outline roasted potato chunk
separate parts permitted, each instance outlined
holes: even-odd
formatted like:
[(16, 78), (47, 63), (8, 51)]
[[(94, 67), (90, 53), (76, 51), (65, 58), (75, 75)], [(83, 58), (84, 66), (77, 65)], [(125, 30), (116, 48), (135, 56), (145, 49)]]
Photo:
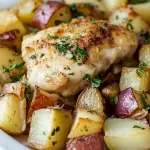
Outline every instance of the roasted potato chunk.
[(142, 102), (140, 93), (139, 93), (133, 89), (131, 88), (127, 88), (129, 89), (126, 89), (119, 94), (118, 98), (118, 102), (116, 106), (116, 113), (115, 113), (117, 117), (122, 117), (120, 118), (129, 117), (137, 110), (142, 110), (144, 107)]
[(149, 25), (150, 23), (150, 17), (149, 19), (150, 11), (149, 10), (150, 6), (150, 2), (146, 2), (148, 3), (143, 3), (132, 5), (131, 6), (135, 12), (141, 16)]
[(104, 150), (104, 144), (102, 136), (100, 133), (96, 133), (88, 135), (75, 138), (69, 140), (66, 145), (66, 150), (74, 150), (72, 149), (78, 150), (82, 150), (80, 149), (85, 150)]
[(34, 111), (31, 122), (31, 126), (29, 135), (28, 142), (29, 146), (30, 146), (37, 149), (48, 149), (57, 150), (64, 149), (67, 136), (71, 127), (72, 121), (72, 116), (70, 111), (52, 108), (50, 109), (46, 108), (48, 109), (42, 109)]
[(27, 117), (29, 120), (35, 110), (40, 110), (38, 109), (46, 108), (50, 106), (54, 106), (58, 101), (59, 100), (59, 96), (56, 94), (50, 94), (38, 88), (35, 88), (34, 93), (29, 109)]
[(104, 116), (104, 112), (103, 112), (104, 110), (102, 96), (99, 90), (90, 86), (89, 86), (79, 95), (76, 105), (77, 108), (83, 108), (87, 110), (96, 112), (98, 114), (103, 118)]
[(107, 98), (113, 98), (117, 96), (119, 92), (119, 87), (118, 83), (113, 83), (109, 85), (108, 85), (105, 87), (104, 87), (102, 91), (103, 95)]
[(109, 13), (113, 11), (115, 9), (122, 5), (127, 4), (128, 0), (120, 0), (122, 1), (118, 0), (102, 0), (102, 2), (105, 6), (107, 10)]
[(70, 133), (69, 132), (68, 138), (73, 138), (82, 136), (87, 135), (98, 132), (100, 132), (104, 122), (104, 118), (103, 118), (98, 114), (91, 110), (91, 111), (84, 108), (77, 108), (76, 113), (72, 127)]
[[(8, 83), (12, 81), (12, 78), (10, 77), (14, 77), (22, 75), (25, 71), (24, 63), (21, 57), (21, 56), (14, 52), (10, 49), (5, 47), (0, 46), (0, 61), (1, 59), (0, 64), (0, 84), (3, 84)], [(20, 67), (18, 70), (15, 66), (12, 68), (13, 65), (20, 66)]]
[(146, 120), (141, 120), (125, 119), (118, 119), (112, 118), (106, 120), (104, 126), (104, 130), (105, 134), (104, 139), (107, 146), (110, 150), (146, 150), (150, 149), (150, 141), (149, 143), (150, 135), (150, 129), (148, 123), (147, 124)]
[(40, 29), (43, 29), (57, 25), (63, 22), (67, 22), (71, 20), (71, 13), (69, 8), (70, 7), (66, 5), (62, 2), (56, 1), (48, 1), (47, 4), (44, 4), (39, 7), (35, 14), (33, 18), (33, 26)]
[(146, 67), (150, 68), (150, 43), (149, 45), (145, 45), (140, 49), (139, 56), (139, 61), (144, 62), (149, 66)]
[(23, 24), (22, 23), (13, 12), (9, 11), (3, 11), (1, 12), (0, 13), (0, 43), (1, 45), (5, 45), (11, 48), (20, 52), (21, 50), (21, 38), (26, 32), (26, 30)]
[(17, 15), (19, 18), (23, 23), (32, 25), (33, 17), (34, 16), (36, 11), (41, 4), (42, 6), (43, 1), (41, 0), (24, 0), (16, 7), (17, 13)]
[(131, 7), (127, 6), (123, 6), (119, 8), (114, 11), (113, 12), (110, 16), (109, 19), (110, 22), (117, 25), (122, 25), (123, 27), (129, 29), (127, 30), (131, 30), (137, 33), (141, 32), (144, 33), (149, 32), (149, 27), (147, 23), (137, 14), (133, 11)]
[(6, 132), (10, 134), (20, 134), (24, 132), (26, 128), (26, 101), (25, 99), (21, 99), (16, 95), (12, 93), (11, 94), (7, 94), (0, 98), (0, 109), (1, 107), (0, 116), (0, 128)]
[(120, 90), (122, 91), (126, 89), (127, 88), (131, 87), (138, 91), (148, 91), (150, 82), (150, 74), (149, 69), (146, 69), (142, 71), (142, 70), (139, 69), (141, 68), (133, 68), (123, 67), (120, 80)]

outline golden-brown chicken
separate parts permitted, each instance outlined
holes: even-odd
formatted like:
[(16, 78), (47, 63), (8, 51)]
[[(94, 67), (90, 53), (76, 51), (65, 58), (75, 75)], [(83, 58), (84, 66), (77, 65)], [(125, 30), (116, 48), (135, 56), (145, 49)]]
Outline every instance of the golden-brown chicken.
[(137, 47), (137, 40), (136, 36), (133, 32), (126, 30), (121, 27), (114, 25), (108, 23), (103, 21), (94, 21), (87, 19), (74, 19), (71, 23), (67, 24), (63, 24), (59, 26), (46, 29), (46, 30), (41, 31), (35, 35), (29, 35), (24, 38), (22, 46), (22, 52), (23, 58), (26, 63), (28, 71), (27, 74), (30, 83), (32, 87), (37, 86), (47, 91), (52, 92), (60, 93), (64, 96), (74, 95), (85, 87), (88, 81), (82, 80), (86, 74), (90, 75), (91, 79), (96, 75), (108, 69), (110, 65), (126, 57), (131, 57), (135, 51)]

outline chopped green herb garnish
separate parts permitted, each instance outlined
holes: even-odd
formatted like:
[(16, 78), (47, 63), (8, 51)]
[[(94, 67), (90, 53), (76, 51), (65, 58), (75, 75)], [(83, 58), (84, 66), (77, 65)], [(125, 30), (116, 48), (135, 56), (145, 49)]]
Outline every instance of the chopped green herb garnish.
[(73, 18), (84, 18), (85, 17), (83, 13), (77, 11), (77, 9), (76, 4), (72, 4), (70, 7), (70, 9), (72, 13)]
[(118, 14), (117, 16), (116, 14), (116, 20), (120, 19), (119, 18)]
[(92, 24), (96, 24), (97, 26), (98, 22), (97, 21), (93, 21)]
[(69, 73), (68, 75), (74, 75), (76, 73), (71, 72), (73, 73)]
[(145, 128), (137, 125), (134, 125), (133, 128), (138, 128), (142, 130), (146, 129)]
[(150, 111), (150, 106), (147, 102), (146, 100), (146, 96), (143, 92), (141, 95), (141, 100), (144, 107), (144, 109), (148, 110), (149, 113)]
[(29, 58), (34, 59), (36, 59), (36, 57), (37, 56), (33, 55)]
[(86, 8), (91, 8), (92, 7), (91, 4), (87, 3), (85, 3), (83, 7)]
[(17, 82), (21, 80), (22, 78), (22, 76), (15, 76), (17, 77), (10, 76), (11, 82)]
[(83, 80), (90, 81), (90, 79), (91, 79), (89, 74), (85, 74), (85, 77), (84, 75)]
[(52, 72), (52, 75), (56, 75), (56, 72)]
[(112, 99), (112, 100), (114, 104), (118, 104), (118, 96), (117, 96)]
[(76, 53), (79, 58), (84, 59), (88, 56), (88, 53), (86, 49), (87, 48), (83, 48), (81, 49), (77, 46), (75, 50)]
[(101, 84), (102, 81), (101, 80), (97, 75), (92, 81), (92, 87), (94, 88), (98, 88)]
[(0, 98), (1, 98), (5, 95), (3, 93), (0, 93)]
[(140, 62), (138, 69), (137, 68), (136, 72), (139, 77), (142, 77), (143, 73), (144, 73), (147, 66), (148, 65), (144, 62)]
[(131, 23), (132, 21), (133, 20), (129, 20), (126, 25), (126, 28), (129, 30), (133, 30), (134, 29)]
[(46, 55), (43, 53), (40, 55), (40, 59), (41, 58)]
[(39, 33), (39, 29), (35, 28), (32, 30), (32, 33), (35, 35), (38, 31)]
[(47, 135), (46, 134), (43, 130), (43, 135)]
[(60, 37), (56, 36), (53, 36), (48, 34), (48, 37), (51, 39), (58, 39)]
[(21, 62), (20, 64), (14, 64), (8, 68), (8, 70), (9, 72), (15, 69), (20, 70), (22, 70), (24, 66), (25, 62)]
[(80, 34), (77, 36), (80, 38), (84, 38), (84, 36)]
[(56, 127), (55, 131), (58, 132), (60, 131), (60, 126)]

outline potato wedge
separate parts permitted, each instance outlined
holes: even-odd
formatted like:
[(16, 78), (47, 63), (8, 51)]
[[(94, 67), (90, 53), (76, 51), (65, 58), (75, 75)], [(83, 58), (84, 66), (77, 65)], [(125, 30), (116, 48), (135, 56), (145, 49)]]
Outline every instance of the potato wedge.
[(122, 118), (126, 117), (130, 117), (134, 112), (138, 110), (142, 110), (144, 108), (141, 98), (141, 94), (136, 91), (135, 90), (131, 88), (128, 88), (126, 89), (119, 94), (118, 98), (118, 102), (116, 106), (115, 112), (116, 116)]
[(12, 69), (9, 73), (7, 70), (9, 68), (13, 65), (16, 64), (16, 65), (20, 65), (24, 62), (23, 61), (20, 55), (17, 54), (10, 49), (5, 47), (0, 46), (0, 61), (1, 59), (0, 64), (0, 84), (3, 84), (11, 82), (12, 79), (9, 77), (15, 77), (21, 75), (25, 72), (25, 68), (26, 67), (22, 66), (22, 69), (14, 69), (16, 68)]
[(55, 106), (53, 105), (57, 104), (58, 100), (59, 100), (59, 96), (56, 94), (50, 94), (38, 88), (35, 88), (34, 93), (29, 109), (27, 116), (27, 117), (29, 120), (35, 110), (40, 110), (38, 109), (46, 108), (50, 106)]
[(150, 141), (149, 143), (150, 135), (150, 129), (148, 123), (144, 120), (139, 120), (139, 121), (131, 119), (117, 119), (113, 118), (111, 119), (107, 119), (105, 122), (104, 126), (104, 130), (105, 134), (104, 139), (107, 146), (110, 150), (146, 150), (150, 149)]
[(148, 69), (143, 72), (141, 78), (137, 73), (138, 68), (133, 68), (123, 67), (120, 80), (120, 90), (122, 91), (126, 89), (127, 88), (131, 87), (138, 91), (148, 91), (150, 82), (150, 73)]
[(107, 10), (109, 13), (113, 11), (115, 9), (122, 5), (127, 4), (128, 0), (120, 0), (122, 1), (118, 0), (102, 0), (102, 2), (105, 6)]
[(150, 17), (149, 19), (150, 13), (149, 9), (150, 7), (150, 2), (146, 2), (148, 3), (144, 3), (133, 5), (131, 5), (131, 6), (135, 12), (141, 16), (149, 25), (150, 23)]
[(12, 94), (7, 94), (0, 98), (0, 107), (1, 111), (0, 112), (0, 128), (9, 134), (14, 134), (14, 135), (23, 133), (25, 131), (26, 127), (26, 100), (24, 99), (20, 99), (17, 95), (10, 93)]
[(144, 62), (149, 66), (146, 67), (150, 68), (150, 44), (146, 45), (145, 45), (140, 49), (139, 56), (139, 61)]
[(70, 132), (68, 136), (68, 138), (73, 138), (82, 136), (87, 135), (98, 132), (100, 132), (104, 122), (104, 119), (99, 115), (93, 111), (88, 110), (83, 108), (77, 108), (76, 113), (72, 127)]
[[(21, 40), (22, 36), (26, 33), (26, 30), (23, 24), (22, 23), (13, 12), (9, 11), (4, 11), (0, 12), (0, 33), (1, 37), (0, 40), (0, 44), (5, 45), (11, 48), (20, 52), (21, 50)], [(11, 40), (10, 37), (10, 33), (12, 33), (13, 31), (13, 37)], [(6, 36), (9, 37), (9, 38), (6, 38)]]
[(69, 140), (66, 145), (66, 150), (74, 150), (72, 149), (78, 150), (82, 150), (80, 149), (85, 150), (104, 150), (104, 142), (101, 134), (99, 133), (96, 133), (88, 135), (75, 138)]
[(19, 18), (23, 23), (32, 25), (33, 17), (35, 14), (35, 13), (39, 6), (43, 4), (43, 1), (41, 0), (24, 0), (16, 7), (17, 13), (17, 15)]
[(48, 149), (57, 150), (64, 149), (67, 136), (71, 127), (72, 121), (72, 116), (70, 111), (63, 110), (51, 108), (51, 109), (46, 108), (48, 109), (41, 109), (34, 112), (32, 118), (31, 122), (31, 126), (28, 141), (28, 145), (34, 148), (39, 149)]
[(44, 4), (39, 7), (35, 14), (33, 18), (33, 26), (40, 29), (43, 29), (57, 25), (63, 22), (67, 22), (71, 20), (71, 13), (69, 8), (70, 7), (66, 5), (62, 2), (56, 1), (48, 1), (47, 4)]
[(104, 116), (104, 112), (103, 101), (102, 96), (99, 90), (90, 86), (89, 86), (79, 95), (76, 105), (77, 108), (83, 108), (89, 111), (93, 111), (95, 112), (103, 118)]

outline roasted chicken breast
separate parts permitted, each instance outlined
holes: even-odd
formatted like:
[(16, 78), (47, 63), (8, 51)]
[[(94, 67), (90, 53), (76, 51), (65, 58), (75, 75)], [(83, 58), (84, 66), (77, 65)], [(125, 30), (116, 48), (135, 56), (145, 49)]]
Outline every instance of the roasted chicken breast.
[(123, 59), (128, 57), (132, 57), (137, 47), (138, 43), (136, 35), (132, 32), (125, 29), (119, 26), (113, 25), (103, 21), (93, 21), (89, 19), (74, 19), (71, 23), (67, 24), (62, 24), (58, 26), (47, 29), (39, 32), (35, 35), (31, 34), (24, 37), (22, 45), (22, 54), (23, 58), (26, 63), (28, 71), (27, 70), (27, 75), (29, 82), (32, 87), (37, 86), (47, 91), (51, 92), (55, 92), (63, 95), (64, 96), (69, 96), (74, 95), (85, 87), (88, 81), (84, 80), (85, 75), (89, 75), (91, 79), (95, 76), (102, 72), (107, 70), (110, 66), (110, 65)]

